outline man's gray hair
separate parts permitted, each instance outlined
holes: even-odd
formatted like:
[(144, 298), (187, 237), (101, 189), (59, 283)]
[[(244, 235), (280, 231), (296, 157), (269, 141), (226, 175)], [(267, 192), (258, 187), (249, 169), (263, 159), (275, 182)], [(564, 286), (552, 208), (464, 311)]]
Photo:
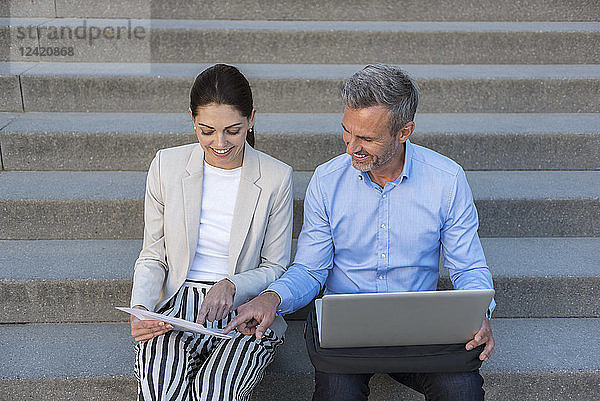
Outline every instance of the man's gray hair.
[(342, 96), (346, 106), (353, 109), (369, 107), (379, 105), (386, 107), (390, 113), (390, 120), (389, 127), (393, 137), (409, 122), (414, 120), (418, 102), (418, 87), (415, 81), (404, 71), (398, 67), (379, 63), (380, 64), (367, 65), (364, 69), (353, 74), (342, 86)]

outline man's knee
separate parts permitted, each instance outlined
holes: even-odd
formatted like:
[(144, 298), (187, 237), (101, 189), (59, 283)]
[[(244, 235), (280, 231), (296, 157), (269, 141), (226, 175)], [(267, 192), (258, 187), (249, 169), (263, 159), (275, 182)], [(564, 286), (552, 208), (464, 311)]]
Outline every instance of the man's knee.
[(332, 374), (316, 371), (315, 374), (315, 389), (312, 401), (367, 401), (370, 391), (368, 384), (372, 374)]
[(427, 399), (443, 401), (484, 401), (483, 379), (477, 370), (472, 372), (446, 373), (432, 374), (427, 378), (423, 386), (429, 397)]

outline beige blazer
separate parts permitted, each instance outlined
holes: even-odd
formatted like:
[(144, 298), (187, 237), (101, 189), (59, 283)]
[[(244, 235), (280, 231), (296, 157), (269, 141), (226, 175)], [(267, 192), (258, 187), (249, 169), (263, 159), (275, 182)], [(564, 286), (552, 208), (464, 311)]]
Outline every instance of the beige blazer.
[[(185, 281), (197, 248), (202, 194), (204, 151), (198, 143), (161, 150), (157, 153), (150, 166), (147, 178), (145, 198), (145, 223), (143, 248), (135, 264), (131, 305), (142, 305), (152, 311), (160, 309), (179, 289)], [(234, 308), (253, 298), (284, 273), (290, 261), (292, 232), (293, 192), (292, 168), (287, 165), (246, 145), (237, 197), (233, 217), (229, 248), (229, 278), (236, 286)], [(279, 317), (271, 328), (280, 336), (285, 330), (285, 322)]]

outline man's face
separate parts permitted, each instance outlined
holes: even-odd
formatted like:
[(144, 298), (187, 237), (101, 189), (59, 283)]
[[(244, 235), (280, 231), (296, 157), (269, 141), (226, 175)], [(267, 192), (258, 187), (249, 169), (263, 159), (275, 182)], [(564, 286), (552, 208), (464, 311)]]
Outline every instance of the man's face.
[(361, 171), (366, 172), (379, 168), (385, 165), (396, 155), (404, 142), (399, 134), (392, 136), (389, 127), (389, 111), (383, 106), (373, 106), (365, 108), (355, 109), (346, 107), (342, 121), (343, 135), (343, 139), (346, 144), (346, 151), (351, 157), (353, 167)]

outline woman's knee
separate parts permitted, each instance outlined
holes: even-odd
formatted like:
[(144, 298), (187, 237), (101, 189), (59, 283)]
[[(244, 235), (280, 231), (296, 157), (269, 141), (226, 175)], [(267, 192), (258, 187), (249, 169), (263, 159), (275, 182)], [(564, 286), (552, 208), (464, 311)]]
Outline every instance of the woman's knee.
[(240, 334), (231, 340), (223, 340), (212, 350), (211, 354), (201, 367), (194, 381), (194, 393), (197, 399), (206, 400), (245, 400), (249, 398), (253, 390), (263, 377), (266, 368), (273, 359), (275, 350), (283, 341), (273, 335), (264, 337), (259, 341), (252, 337)]

